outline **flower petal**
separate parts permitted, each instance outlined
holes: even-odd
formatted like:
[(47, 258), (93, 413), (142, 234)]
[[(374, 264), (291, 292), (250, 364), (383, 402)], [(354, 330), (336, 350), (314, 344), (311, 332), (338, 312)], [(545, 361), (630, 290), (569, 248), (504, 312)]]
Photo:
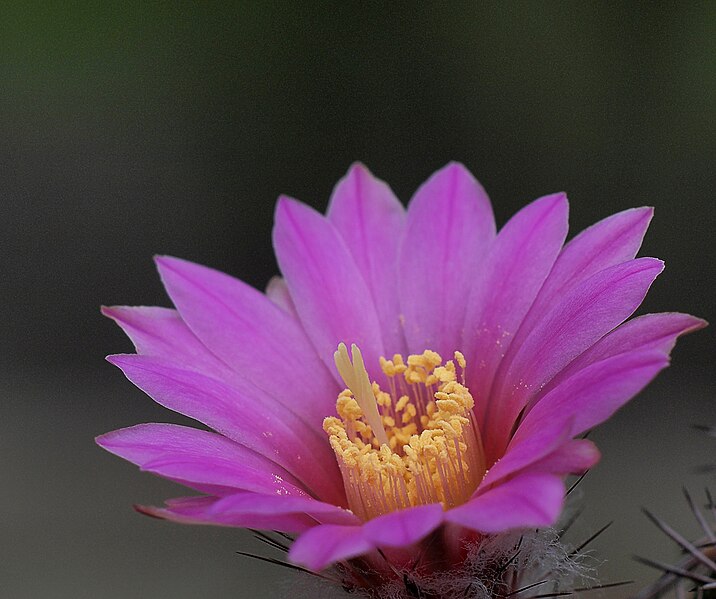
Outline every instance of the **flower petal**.
[(466, 503), (445, 513), (445, 520), (482, 533), (498, 533), (519, 528), (550, 526), (557, 520), (564, 500), (564, 487), (561, 477), (546, 473), (532, 473), (528, 472), (496, 486), (475, 497)]
[(592, 275), (612, 266), (623, 263), (634, 258), (639, 249), (653, 214), (653, 208), (643, 207), (620, 212), (602, 220), (583, 231), (564, 246), (528, 314), (525, 318), (513, 343), (519, 347), (523, 340), (561, 297)]
[(236, 493), (225, 497), (211, 506), (210, 513), (228, 524), (232, 522), (251, 522), (251, 516), (289, 515), (305, 514), (321, 524), (360, 525), (358, 518), (349, 511), (330, 504), (318, 501), (309, 497), (288, 496), (253, 493)]
[(215, 487), (242, 489), (249, 491), (305, 496), (301, 483), (284, 469), (266, 458), (218, 434), (177, 425), (152, 423), (138, 425), (114, 431), (97, 437), (96, 442), (106, 450), (131, 462), (143, 469), (190, 486), (204, 492), (216, 492)]
[(261, 293), (238, 280), (212, 269), (174, 258), (158, 257), (156, 261), (166, 289), (184, 321), (199, 339), (216, 355), (243, 377), (311, 424), (319, 432), (324, 416), (333, 413), (338, 389), (329, 373), (317, 358), (314, 350), (298, 322)]
[(531, 472), (546, 472), (560, 475), (573, 474), (582, 474), (592, 467), (599, 461), (601, 454), (595, 445), (589, 439), (573, 439), (562, 445), (557, 449), (546, 457), (538, 461), (529, 468)]
[(176, 499), (167, 501), (167, 506), (163, 508), (150, 506), (134, 506), (141, 513), (158, 518), (185, 524), (205, 524), (236, 527), (247, 527), (263, 530), (276, 530), (289, 533), (298, 533), (309, 529), (315, 526), (315, 520), (304, 514), (273, 514), (259, 515), (253, 514), (244, 519), (237, 517), (228, 522), (219, 514), (214, 513), (213, 506), (221, 499), (213, 497), (202, 497), (196, 498), (190, 497)]
[(435, 503), (406, 509), (390, 513), (370, 520), (363, 525), (364, 536), (377, 546), (400, 547), (416, 543), (434, 530), (442, 523), (444, 511), (439, 503)]
[(432, 349), (444, 356), (450, 356), (459, 347), (462, 323), (465, 317), (466, 301), (475, 277), (475, 273), (495, 235), (495, 223), (489, 198), (482, 187), (462, 164), (451, 163), (431, 176), (418, 190), (409, 204), (405, 235), (401, 249), (399, 273), (401, 306), (405, 319), (405, 333), (410, 353), (421, 353), (426, 349)]
[(343, 504), (343, 493), (340, 476), (330, 447), (303, 423), (269, 397), (248, 389), (238, 390), (202, 374), (182, 369), (158, 359), (136, 355), (109, 356), (109, 361), (119, 367), (130, 380), (163, 406), (196, 419), (220, 433), (279, 464), (304, 483), (318, 497), (337, 504)]
[(138, 354), (162, 358), (184, 368), (201, 372), (222, 380), (232, 381), (235, 377), (235, 373), (209, 350), (192, 332), (186, 325), (176, 310), (158, 307), (132, 306), (102, 307), (102, 313), (115, 321), (132, 341)]
[(549, 420), (542, 422), (540, 428), (532, 430), (529, 434), (511, 442), (507, 448), (502, 458), (495, 463), (488, 471), (481, 483), (480, 487), (489, 488), (503, 480), (545, 458), (560, 447), (571, 438), (570, 434), (572, 426), (570, 421)]
[(405, 342), (401, 323), (397, 284), (398, 274), (397, 259), (399, 246), (402, 239), (405, 219), (405, 210), (388, 185), (375, 177), (363, 164), (356, 163), (349, 170), (346, 176), (338, 182), (332, 194), (327, 213), (327, 218), (343, 238), (358, 268), (370, 290), (380, 322), (384, 348), (388, 355), (405, 352)]
[[(282, 197), (277, 204), (274, 232), (274, 245), (278, 262), (305, 330), (319, 356), (341, 384), (332, 356), (340, 342), (357, 344), (363, 353), (368, 370), (375, 378), (379, 357), (384, 354), (379, 321), (370, 291), (342, 237), (331, 223), (313, 209), (294, 200)], [(330, 411), (325, 411), (323, 415), (335, 413), (332, 405)], [(330, 398), (335, 402), (336, 394)]]
[(516, 441), (534, 433), (547, 421), (572, 421), (570, 436), (575, 436), (604, 421), (648, 384), (658, 372), (668, 365), (668, 359), (662, 352), (652, 349), (631, 352), (596, 362), (579, 371), (556, 386), (535, 405), (518, 428), (514, 437)]
[(268, 283), (265, 292), (267, 297), (275, 304), (291, 315), (295, 318), (298, 318), (288, 287), (284, 279), (277, 275), (271, 278)]
[(300, 536), (293, 544), (289, 552), (289, 558), (292, 562), (306, 567), (314, 571), (319, 571), (333, 563), (361, 555), (373, 549), (374, 545), (364, 536), (362, 526), (321, 525), (312, 528)]
[(673, 348), (679, 336), (695, 331), (707, 326), (707, 322), (687, 314), (673, 312), (642, 315), (625, 323), (604, 337), (574, 360), (549, 383), (531, 404), (536, 403), (540, 398), (577, 372), (594, 363), (615, 356), (640, 350), (657, 350), (667, 357)]
[(501, 364), (491, 393), (500, 398), (491, 409), (490, 428), (486, 443), (493, 455), (500, 455), (507, 444), (516, 419), (530, 398), (573, 359), (630, 316), (640, 305), (653, 281), (663, 269), (663, 262), (650, 258), (641, 258), (608, 268), (592, 276), (576, 287), (556, 304), (519, 345), (513, 344)]
[(485, 424), (489, 409), (488, 400), (494, 375), (510, 343), (554, 263), (567, 233), (568, 206), (565, 194), (556, 194), (536, 200), (517, 213), (499, 233), (486, 259), (484, 267), (480, 269), (469, 302), (463, 339), (460, 346), (467, 359), (468, 386), (476, 402), (475, 411), (481, 430), (488, 430)]

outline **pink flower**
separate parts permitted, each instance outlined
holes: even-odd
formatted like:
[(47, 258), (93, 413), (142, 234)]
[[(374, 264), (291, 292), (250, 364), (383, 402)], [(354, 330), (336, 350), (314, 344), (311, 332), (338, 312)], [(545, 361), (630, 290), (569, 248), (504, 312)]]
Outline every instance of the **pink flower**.
[(575, 438), (608, 418), (666, 366), (677, 336), (706, 324), (693, 316), (676, 313), (648, 314), (628, 321), (664, 265), (654, 258), (634, 258), (652, 215), (650, 207), (627, 210), (600, 221), (565, 244), (568, 206), (565, 194), (547, 195), (524, 207), (497, 234), (491, 206), (482, 187), (461, 164), (450, 164), (429, 178), (405, 210), (386, 185), (357, 163), (337, 185), (325, 217), (293, 199), (279, 199), (273, 241), (283, 278), (271, 281), (265, 295), (226, 275), (176, 258), (157, 257), (159, 271), (176, 310), (151, 307), (117, 307), (105, 309), (134, 342), (138, 354), (109, 356), (128, 378), (165, 407), (198, 420), (216, 432), (166, 424), (143, 424), (103, 435), (96, 441), (103, 447), (153, 473), (190, 487), (203, 495), (169, 501), (165, 508), (141, 508), (144, 512), (174, 521), (277, 530), (300, 535), (291, 548), (290, 559), (315, 571), (359, 555), (373, 560), (377, 547), (396, 566), (410, 562), (425, 536), (441, 537), (443, 567), (459, 562), (464, 543), (481, 535), (554, 524), (564, 503), (564, 476), (591, 468), (600, 456), (592, 441)]

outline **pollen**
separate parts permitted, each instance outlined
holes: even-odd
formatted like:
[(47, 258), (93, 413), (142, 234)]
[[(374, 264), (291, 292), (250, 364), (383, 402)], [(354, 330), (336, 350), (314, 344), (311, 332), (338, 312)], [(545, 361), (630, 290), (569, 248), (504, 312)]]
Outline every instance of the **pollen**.
[[(326, 417), (323, 425), (337, 458), (350, 508), (360, 519), (367, 520), (389, 512), (419, 505), (440, 502), (445, 510), (468, 501), (485, 474), (485, 458), (479, 431), (472, 416), (474, 401), (465, 383), (466, 360), (460, 352), (455, 352), (454, 359), (444, 362), (439, 354), (430, 350), (404, 358), (396, 353), (390, 360), (380, 357), (380, 366), (387, 382), (385, 390), (369, 378), (360, 350), (353, 344), (350, 358), (345, 344), (341, 343), (334, 355), (336, 366), (347, 388), (338, 395), (336, 406), (338, 417)], [(459, 381), (455, 362), (460, 370)]]

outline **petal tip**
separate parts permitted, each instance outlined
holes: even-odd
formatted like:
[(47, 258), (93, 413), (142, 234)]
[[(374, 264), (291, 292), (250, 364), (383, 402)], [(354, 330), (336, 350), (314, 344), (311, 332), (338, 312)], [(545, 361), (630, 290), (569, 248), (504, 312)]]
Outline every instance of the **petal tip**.
[(155, 255), (153, 259), (156, 267), (159, 272), (161, 278), (164, 280), (165, 274), (169, 271), (175, 271), (184, 266), (192, 264), (185, 260), (167, 255)]
[(94, 442), (100, 447), (106, 450), (108, 446), (111, 445), (111, 440), (113, 436), (113, 432), (108, 432), (94, 437)]
[(655, 210), (656, 209), (652, 206), (643, 206), (636, 208), (633, 210), (637, 211), (642, 214), (650, 220), (651, 220), (654, 214)]
[(177, 259), (171, 256), (159, 254), (155, 254), (153, 257), (155, 264), (160, 265), (171, 263), (171, 261), (175, 260)]
[(567, 216), (569, 212), (569, 204), (568, 197), (566, 192), (557, 192), (540, 197), (524, 208), (531, 208), (545, 215), (549, 214), (555, 211), (564, 212)]
[(140, 514), (161, 520), (167, 519), (161, 514), (160, 508), (138, 504), (133, 504), (133, 509)]
[(113, 320), (117, 320), (118, 317), (121, 312), (121, 306), (112, 306), (100, 305), (100, 313), (104, 316)]
[(286, 194), (282, 194), (278, 197), (276, 206), (278, 210), (283, 210), (288, 209), (297, 205), (301, 203), (298, 200)]
[(697, 331), (706, 327), (710, 324), (707, 320), (698, 317), (692, 316), (691, 317), (693, 324), (684, 332), (688, 333)]
[(436, 171), (429, 179), (430, 180), (434, 178), (439, 180), (444, 177), (448, 178), (452, 178), (457, 180), (462, 179), (466, 179), (477, 184), (477, 180), (464, 163), (457, 161), (450, 161), (444, 166)]
[(100, 313), (104, 316), (118, 323), (124, 323), (129, 324), (133, 311), (138, 311), (140, 307), (116, 305), (110, 306), (102, 305), (100, 308)]
[(305, 206), (303, 203), (287, 195), (281, 194), (277, 200), (274, 215), (274, 220), (276, 224), (281, 222), (290, 217)]
[(354, 161), (350, 166), (346, 174), (346, 178), (359, 177), (368, 177), (372, 179), (373, 175), (369, 168), (361, 161)]
[(110, 354), (105, 357), (105, 360), (111, 364), (121, 369), (128, 363), (132, 360), (132, 358), (137, 356), (137, 354)]

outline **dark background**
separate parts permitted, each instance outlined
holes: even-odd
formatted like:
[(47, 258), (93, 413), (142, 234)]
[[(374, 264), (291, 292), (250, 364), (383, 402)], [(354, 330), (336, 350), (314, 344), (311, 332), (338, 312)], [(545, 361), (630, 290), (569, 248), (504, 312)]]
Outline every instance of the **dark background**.
[[(357, 3), (292, 5), (270, 2), (225, 4), (155, 3), (31, 5), (17, 2), (0, 8), (0, 340), (0, 597), (142, 598), (294, 596), (300, 578), (237, 556), (235, 550), (265, 551), (244, 531), (183, 527), (144, 518), (131, 511), (132, 502), (153, 503), (182, 491), (145, 474), (94, 446), (93, 435), (143, 421), (178, 420), (131, 386), (102, 357), (132, 347), (117, 328), (99, 315), (99, 304), (168, 304), (151, 261), (153, 253), (170, 253), (223, 269), (262, 289), (276, 268), (269, 239), (275, 198), (285, 192), (323, 210), (333, 186), (354, 160), (362, 160), (405, 201), (431, 172), (453, 159), (466, 163), (491, 195), (499, 224), (532, 198), (562, 189), (570, 195), (572, 232), (620, 209), (647, 204), (657, 208), (642, 254), (665, 258), (667, 266), (644, 305), (645, 312), (676, 309), (715, 320), (716, 3), (668, 3), (541, 2), (418, 4)], [(692, 536), (697, 532), (679, 492), (683, 483), (700, 496), (714, 476), (694, 473), (697, 466), (714, 460), (716, 441), (691, 430), (692, 423), (714, 423), (714, 334), (710, 328), (680, 342), (672, 368), (594, 436), (605, 457), (581, 486), (586, 508), (575, 541), (612, 519), (616, 524), (594, 544), (605, 563), (602, 579), (647, 579), (652, 572), (630, 560), (633, 553), (668, 559), (676, 553), (638, 511), (645, 504)], [(627, 596), (623, 588), (608, 596)]]

